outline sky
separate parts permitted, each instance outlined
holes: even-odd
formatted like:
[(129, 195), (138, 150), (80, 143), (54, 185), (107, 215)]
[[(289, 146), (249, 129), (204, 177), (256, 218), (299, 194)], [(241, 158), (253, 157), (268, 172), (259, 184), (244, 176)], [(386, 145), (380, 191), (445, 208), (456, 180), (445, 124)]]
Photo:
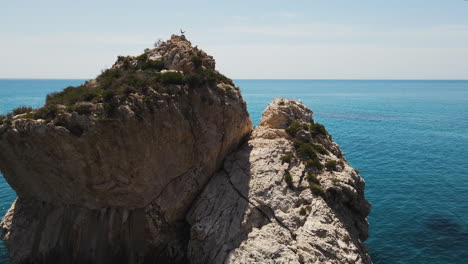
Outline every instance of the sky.
[(96, 77), (102, 70), (112, 66), (118, 55), (138, 55), (146, 48), (151, 48), (157, 39), (165, 40), (182, 29), (186, 31), (186, 37), (216, 59), (218, 70), (232, 79), (468, 79), (468, 1), (464, 0), (293, 0), (285, 1), (267, 0), (207, 1), (203, 0), (191, 1), (165, 1), (73, 0), (42, 1), (0, 0), (0, 78), (69, 78), (88, 79)]

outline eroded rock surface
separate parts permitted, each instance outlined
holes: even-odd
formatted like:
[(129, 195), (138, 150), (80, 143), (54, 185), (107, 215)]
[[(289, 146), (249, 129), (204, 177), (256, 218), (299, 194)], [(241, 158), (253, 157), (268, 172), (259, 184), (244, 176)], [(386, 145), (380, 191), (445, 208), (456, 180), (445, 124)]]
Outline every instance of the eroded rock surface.
[(301, 103), (292, 100), (276, 99), (264, 111), (260, 125), (252, 130), (251, 122), (239, 89), (227, 78), (216, 72), (214, 59), (181, 36), (174, 37), (139, 56), (120, 57), (113, 67), (95, 79), (79, 87), (49, 96), (45, 106), (0, 120), (0, 170), (19, 196), (0, 224), (1, 236), (9, 250), (11, 263), (367, 263), (371, 263), (364, 241), (367, 237), (367, 217), (370, 206), (364, 197), (364, 182), (356, 170), (350, 167), (324, 127), (314, 122), (311, 110)]
[[(238, 150), (227, 157), (223, 169), (214, 176), (188, 214), (187, 219), (191, 226), (191, 239), (189, 243), (188, 255), (193, 263), (371, 263), (363, 242), (367, 237), (367, 224), (366, 217), (369, 212), (369, 204), (364, 198), (364, 181), (358, 174), (342, 157), (332, 153), (340, 148), (325, 134), (309, 136), (311, 141), (327, 150), (327, 154), (318, 154), (318, 159), (324, 164), (331, 159), (337, 162), (335, 168), (319, 170), (305, 164), (294, 146), (293, 139), (284, 129), (295, 121), (309, 125), (313, 122), (312, 112), (300, 103), (290, 100), (278, 99), (269, 105), (263, 114), (261, 125), (255, 128), (249, 141)], [(286, 153), (291, 153), (296, 156), (289, 163), (282, 160)], [(290, 186), (284, 181), (286, 171), (292, 176), (292, 182)], [(322, 189), (324, 193), (312, 190), (312, 185)], [(316, 179), (308, 178), (308, 173), (313, 174)]]
[[(114, 93), (102, 102), (97, 98), (93, 101), (71, 105), (60, 105), (45, 106), (57, 111), (50, 120), (34, 118), (41, 109), (32, 114), (20, 115), (0, 124), (0, 169), (8, 182), (19, 195), (2, 224), (5, 243), (9, 249), (12, 264), (28, 261), (53, 263), (58, 254), (61, 261), (76, 260), (80, 263), (92, 261), (96, 263), (136, 262), (170, 259), (174, 261), (185, 261), (184, 245), (188, 231), (184, 218), (189, 207), (211, 177), (220, 167), (225, 156), (236, 148), (251, 131), (251, 122), (243, 99), (230, 80), (205, 80), (202, 75), (208, 73), (216, 76), (214, 59), (190, 44), (184, 37), (174, 36), (170, 40), (138, 57), (140, 64), (156, 59), (165, 63), (165, 70), (143, 72), (142, 67), (132, 62), (136, 57), (118, 59), (129, 64), (123, 70), (118, 61), (110, 73), (115, 74), (114, 79), (99, 77), (80, 88), (89, 92)], [(124, 90), (122, 94), (115, 94), (120, 87), (109, 89), (112, 80), (125, 78), (126, 74), (135, 79), (156, 77), (164, 80), (159, 83), (149, 81), (141, 90)], [(186, 78), (191, 74), (200, 78), (198, 83), (184, 83), (163, 72), (181, 70), (175, 77)], [(103, 116), (103, 111), (110, 106), (114, 107), (112, 116)], [(87, 111), (81, 110), (82, 104), (89, 104)]]

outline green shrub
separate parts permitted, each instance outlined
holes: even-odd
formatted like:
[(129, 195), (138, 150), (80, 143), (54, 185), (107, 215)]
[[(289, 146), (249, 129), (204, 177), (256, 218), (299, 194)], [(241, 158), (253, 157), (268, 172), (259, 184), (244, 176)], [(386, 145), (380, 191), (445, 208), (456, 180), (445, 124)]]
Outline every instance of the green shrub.
[(68, 111), (72, 112), (76, 112), (81, 115), (88, 115), (92, 113), (93, 105), (89, 103), (82, 103), (80, 104), (79, 104), (68, 107)]
[(113, 100), (113, 99), (117, 94), (118, 93), (114, 90), (106, 90), (103, 94), (103, 100), (106, 102)]
[(317, 159), (317, 154), (316, 156), (315, 150), (312, 144), (308, 143), (301, 143), (298, 148), (297, 151), (300, 156), (305, 158), (306, 160), (309, 159)]
[(280, 100), (278, 104), (278, 105), (282, 106), (286, 104), (285, 103), (283, 100)]
[(307, 215), (307, 211), (303, 206), (300, 210), (299, 214), (302, 216), (303, 216)]
[(286, 132), (290, 135), (294, 137), (297, 133), (298, 132), (303, 129), (303, 128), (302, 124), (296, 121), (294, 121), (287, 129), (286, 127)]
[(137, 91), (137, 89), (131, 86), (124, 86), (123, 89), (123, 93), (126, 95), (133, 94), (131, 93), (136, 93)]
[(289, 164), (294, 158), (294, 154), (293, 154), (290, 152), (286, 152), (286, 154), (281, 157), (282, 164), (287, 163)]
[(320, 185), (316, 184), (312, 184), (310, 187), (311, 190), (314, 195), (317, 195), (323, 197), (321, 198), (326, 198), (326, 193)]
[(331, 179), (333, 184), (336, 184), (340, 182), (337, 178), (333, 178)]
[(33, 112), (29, 112), (25, 114), (22, 116), (22, 118), (27, 119), (35, 119), (35, 114)]
[(196, 55), (195, 55), (190, 58), (192, 63), (193, 63), (195, 69), (198, 70), (196, 69), (201, 69), (202, 67), (202, 58), (200, 56)]
[(316, 174), (311, 173), (307, 173), (306, 178), (309, 183), (314, 184), (320, 184), (320, 181), (318, 179)]
[(326, 150), (320, 145), (313, 144), (313, 147), (316, 152), (321, 154), (323, 155), (327, 155), (330, 153)]
[(129, 70), (131, 68), (130, 59), (128, 57), (124, 56), (118, 56), (118, 57), (117, 61), (122, 63), (122, 68), (125, 70)]
[(47, 105), (46, 103), (46, 105), (38, 109), (37, 110), (34, 115), (34, 119), (40, 119), (49, 120), (55, 118), (58, 113), (58, 109), (56, 105)]
[(115, 100), (110, 100), (112, 101), (105, 102), (103, 106), (104, 106), (104, 111), (106, 119), (107, 118), (113, 118), (115, 116), (118, 106), (117, 102), (113, 101)]
[(154, 70), (158, 72), (159, 72), (165, 68), (165, 66), (164, 61), (160, 60), (148, 60), (143, 62), (142, 61), (141, 68), (143, 70)]
[(319, 123), (315, 123), (311, 125), (310, 124), (309, 130), (313, 136), (321, 134), (324, 135), (328, 135), (328, 133), (323, 125)]
[(229, 78), (222, 74), (217, 71), (216, 70), (217, 79), (218, 81), (224, 83), (232, 85), (230, 86), (235, 86), (232, 80), (232, 79)]
[(14, 115), (18, 115), (28, 113), (34, 110), (33, 109), (32, 107), (21, 106), (21, 107), (16, 108), (12, 111)]
[(306, 209), (309, 214), (312, 210), (312, 209), (311, 205), (307, 205), (306, 208)]
[(184, 75), (179, 72), (166, 72), (161, 75), (161, 82), (166, 85), (171, 84), (181, 85), (185, 83)]
[(190, 87), (195, 88), (205, 84), (214, 85), (218, 83), (225, 83), (234, 86), (234, 84), (231, 79), (228, 78), (217, 71), (209, 69), (204, 69), (187, 74), (185, 78), (186, 83), (189, 84)]
[(110, 68), (112, 69), (108, 69), (101, 73), (101, 75), (97, 77), (97, 79), (99, 82), (102, 88), (106, 89), (107, 88), (112, 85), (112, 83), (116, 81), (118, 79), (123, 76), (124, 72), (122, 70), (115, 68)]
[(320, 171), (321, 170), (322, 170), (324, 166), (322, 165), (324, 164), (321, 164), (320, 160), (316, 159), (310, 159), (306, 161), (306, 167), (308, 168), (312, 168)]
[(148, 59), (148, 55), (146, 52), (136, 57), (137, 61), (142, 62), (146, 62)]
[(326, 168), (330, 171), (336, 170), (336, 168), (337, 162), (334, 160), (328, 160), (325, 165)]
[(49, 105), (56, 104), (71, 105), (76, 103), (80, 101), (91, 101), (99, 95), (98, 91), (92, 90), (84, 85), (76, 87), (72, 87), (72, 86), (65, 88), (62, 92), (54, 93), (49, 94), (46, 99), (46, 104)]
[(284, 179), (287, 184), (289, 188), (293, 188), (293, 180), (292, 176), (289, 171), (286, 170), (284, 173)]

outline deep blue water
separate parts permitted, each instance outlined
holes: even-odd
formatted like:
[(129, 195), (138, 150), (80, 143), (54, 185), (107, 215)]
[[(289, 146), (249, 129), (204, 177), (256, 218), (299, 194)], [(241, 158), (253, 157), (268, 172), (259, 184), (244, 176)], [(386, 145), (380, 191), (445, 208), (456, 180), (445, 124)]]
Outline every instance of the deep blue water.
[[(341, 147), (352, 166), (359, 169), (367, 184), (366, 192), (367, 198), (372, 204), (372, 211), (369, 217), (370, 227), (370, 239), (366, 241), (375, 264), (412, 263), (467, 263), (468, 251), (468, 81), (347, 81), (325, 80), (236, 80), (236, 84), (241, 88), (254, 124), (258, 124), (263, 110), (274, 97), (282, 96), (301, 100), (314, 111), (315, 120), (325, 125), (335, 140)], [(0, 115), (19, 105), (39, 106), (43, 103), (46, 94), (71, 85), (77, 85), (84, 80), (0, 80)], [(0, 217), (4, 214), (16, 196), (0, 176)], [(0, 264), (6, 261), (5, 249), (0, 249)]]

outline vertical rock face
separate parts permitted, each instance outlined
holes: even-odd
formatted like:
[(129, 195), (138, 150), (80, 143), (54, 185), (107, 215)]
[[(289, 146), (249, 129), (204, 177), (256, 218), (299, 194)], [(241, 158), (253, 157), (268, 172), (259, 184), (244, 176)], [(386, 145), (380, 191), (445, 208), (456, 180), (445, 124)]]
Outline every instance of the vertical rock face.
[(8, 182), (18, 194), (18, 198), (3, 221), (3, 239), (9, 250), (12, 263), (22, 263), (30, 261), (34, 263), (70, 263), (74, 261), (80, 263), (152, 262), (158, 260), (185, 261), (184, 253), (188, 232), (184, 218), (188, 209), (215, 171), (219, 169), (225, 156), (234, 149), (251, 132), (251, 122), (239, 90), (225, 77), (214, 70), (215, 63), (212, 57), (194, 47), (183, 37), (173, 36), (170, 40), (138, 57), (121, 57), (113, 67), (96, 79), (76, 88), (68, 88), (62, 93), (49, 96), (46, 106), (33, 112), (17, 116), (0, 124), (0, 169)]
[(260, 126), (252, 129), (245, 102), (231, 80), (216, 71), (214, 59), (194, 46), (182, 36), (173, 36), (171, 39), (137, 57), (120, 57), (113, 67), (86, 84), (48, 96), (45, 107), (8, 117), (0, 123), (0, 169), (18, 196), (0, 225), (1, 236), (9, 250), (11, 263), (367, 263), (371, 263), (363, 242), (367, 237), (367, 221), (370, 205), (364, 198), (364, 182), (357, 172), (349, 166), (342, 153), (323, 126), (312, 121), (312, 110), (293, 100), (277, 99), (265, 109)]
[[(364, 198), (364, 182), (357, 172), (348, 165), (337, 145), (331, 141), (325, 130), (317, 129), (320, 125), (313, 123), (312, 112), (300, 103), (289, 100), (276, 100), (264, 111), (260, 126), (255, 128), (249, 141), (238, 150), (227, 157), (223, 167), (211, 180), (188, 214), (187, 219), (191, 227), (191, 235), (187, 253), (193, 263), (271, 263), (272, 259), (274, 263), (371, 263), (363, 242), (367, 237), (367, 217), (370, 205)], [(322, 167), (310, 160), (317, 160), (326, 167)], [(308, 152), (307, 146), (313, 147), (313, 152)]]

